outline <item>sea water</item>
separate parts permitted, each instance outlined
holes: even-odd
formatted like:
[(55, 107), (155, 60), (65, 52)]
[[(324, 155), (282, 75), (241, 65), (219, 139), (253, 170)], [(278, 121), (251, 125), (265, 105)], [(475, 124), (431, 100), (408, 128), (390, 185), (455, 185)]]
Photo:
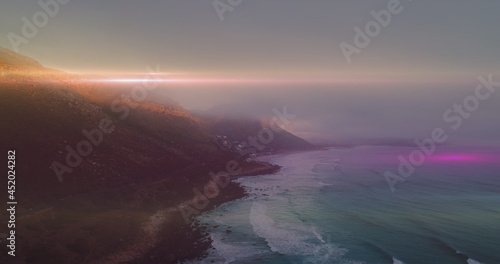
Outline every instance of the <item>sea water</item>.
[(478, 263), (491, 264), (500, 263), (500, 150), (494, 148), (440, 147), (409, 175), (404, 182), (398, 182), (393, 193), (383, 175), (387, 171), (397, 173), (400, 162), (398, 155), (406, 159), (415, 148), (405, 147), (358, 147), (352, 148), (322, 150), (264, 157), (265, 161), (283, 166), (279, 172), (271, 175), (244, 177), (238, 180), (250, 194), (247, 198), (227, 203), (212, 211), (197, 217), (201, 222), (208, 223), (213, 248), (201, 263), (352, 263), (437, 264)]

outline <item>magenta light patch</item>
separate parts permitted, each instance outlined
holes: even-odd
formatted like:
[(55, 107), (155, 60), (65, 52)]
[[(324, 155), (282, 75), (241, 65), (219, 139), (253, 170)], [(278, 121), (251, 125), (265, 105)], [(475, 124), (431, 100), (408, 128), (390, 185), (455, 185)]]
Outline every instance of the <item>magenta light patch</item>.
[(479, 160), (481, 159), (477, 156), (473, 155), (437, 155), (432, 159), (436, 160), (445, 161), (474, 161)]
[(496, 153), (486, 153), (470, 154), (459, 153), (455, 154), (435, 154), (429, 157), (429, 159), (434, 161), (449, 162), (496, 162), (500, 163), (500, 154)]

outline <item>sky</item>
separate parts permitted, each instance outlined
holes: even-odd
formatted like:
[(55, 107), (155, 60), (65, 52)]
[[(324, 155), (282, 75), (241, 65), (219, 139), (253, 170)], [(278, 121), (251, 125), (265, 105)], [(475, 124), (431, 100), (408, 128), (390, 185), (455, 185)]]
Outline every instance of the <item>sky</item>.
[[(176, 78), (199, 81), (179, 84), (170, 83), (154, 93), (158, 98), (171, 97), (189, 109), (204, 110), (222, 105), (236, 113), (244, 109), (246, 113), (263, 115), (285, 105), (298, 116), (289, 129), (312, 141), (338, 141), (365, 138), (425, 138), (436, 126), (449, 127), (452, 122), (443, 121), (443, 112), (473, 94), (479, 82), (478, 77), (493, 74), (493, 80), (500, 80), (500, 28), (500, 1), (441, 0), (361, 0), (357, 1), (297, 0), (219, 0), (151, 0), (143, 1), (121, 0), (94, 1), (60, 0), (56, 11), (46, 17), (34, 36), (23, 36), (23, 25), (44, 10), (38, 1), (19, 0), (0, 3), (0, 45), (36, 59), (46, 66), (76, 73), (141, 73), (147, 66), (156, 65)], [(500, 142), (499, 95), (494, 93), (489, 99), (480, 101), (480, 105), (459, 129), (453, 131), (455, 141), (467, 141), (491, 144)], [(364, 33), (370, 42), (366, 45), (356, 45), (357, 28)], [(348, 63), (341, 42), (358, 51), (350, 54)], [(384, 26), (373, 14), (386, 14), (391, 13), (390, 22), (384, 15), (378, 18), (389, 22)], [(13, 45), (13, 35), (26, 38), (24, 42)], [(368, 35), (365, 25), (377, 24)], [(55, 3), (54, 0), (41, 0), (42, 3)]]

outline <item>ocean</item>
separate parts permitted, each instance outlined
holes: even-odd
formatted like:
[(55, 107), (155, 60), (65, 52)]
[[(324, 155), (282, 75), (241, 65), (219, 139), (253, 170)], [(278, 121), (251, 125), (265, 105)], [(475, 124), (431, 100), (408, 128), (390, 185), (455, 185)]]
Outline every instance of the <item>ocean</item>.
[(398, 156), (407, 157), (415, 148), (407, 147), (368, 146), (352, 148), (331, 149), (261, 157), (265, 161), (282, 166), (281, 171), (271, 175), (251, 176), (238, 179), (250, 195), (243, 199), (227, 203), (198, 217), (199, 222), (210, 224), (208, 231), (213, 242), (206, 258), (200, 263), (333, 263), (352, 264), (356, 263), (455, 264), (493, 264), (500, 263), (500, 149), (484, 147), (440, 147), (403, 182), (398, 182), (393, 193), (384, 176), (385, 171), (397, 172), (400, 163)]

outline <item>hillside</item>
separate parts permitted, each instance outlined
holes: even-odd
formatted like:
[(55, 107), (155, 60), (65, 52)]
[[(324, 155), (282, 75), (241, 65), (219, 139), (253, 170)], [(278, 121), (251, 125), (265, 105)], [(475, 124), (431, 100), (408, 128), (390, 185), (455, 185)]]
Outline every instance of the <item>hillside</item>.
[(28, 57), (21, 55), (10, 50), (4, 48), (0, 46), (0, 66), (3, 72), (7, 70), (14, 70), (23, 71), (28, 69), (31, 70), (47, 70), (38, 62)]
[(240, 145), (242, 149), (236, 152), (248, 154), (250, 153), (259, 155), (264, 153), (269, 154), (278, 153), (288, 151), (293, 151), (310, 150), (316, 147), (305, 140), (294, 135), (284, 129), (278, 130), (273, 130), (271, 125), (268, 121), (262, 120), (243, 118), (238, 119), (234, 118), (221, 118), (206, 118), (209, 129), (214, 134), (224, 136), (231, 145)]
[[(133, 183), (153, 181), (164, 177), (164, 172), (191, 166), (202, 163), (218, 162), (228, 158), (225, 153), (220, 152), (212, 143), (210, 135), (185, 112), (183, 116), (178, 114), (183, 109), (178, 109), (173, 113), (166, 109), (151, 109), (150, 104), (131, 112), (129, 117), (123, 120), (107, 109), (105, 104), (92, 103), (69, 87), (18, 80), (16, 83), (2, 84), (0, 91), (1, 119), (4, 124), (10, 124), (2, 129), (2, 148), (13, 147), (17, 150), (19, 163), (26, 166), (19, 166), (20, 173), (27, 175), (19, 180), (26, 180), (26, 186), (21, 189), (20, 197), (31, 197), (30, 204), (49, 202), (71, 194), (81, 193)], [(110, 134), (104, 133), (102, 143), (93, 147), (92, 152), (70, 173), (64, 173), (62, 182), (58, 181), (52, 165), (54, 161), (64, 164), (69, 147), (76, 150), (79, 143), (88, 139), (82, 131), (95, 131), (103, 120), (110, 120), (115, 128)]]
[[(142, 237), (144, 224), (158, 209), (174, 207), (194, 197), (193, 188), (203, 189), (210, 179), (209, 172), (225, 170), (227, 161), (236, 160), (242, 169), (241, 175), (273, 172), (278, 168), (267, 164), (244, 160), (243, 156), (221, 148), (213, 141), (216, 137), (215, 131), (237, 136), (226, 125), (216, 126), (191, 114), (175, 102), (156, 102), (148, 100), (132, 105), (128, 101), (113, 102), (131, 89), (127, 86), (104, 87), (79, 81), (78, 77), (45, 68), (34, 60), (1, 48), (0, 53), (0, 120), (3, 124), (0, 145), (2, 151), (16, 150), (16, 171), (17, 231), (19, 235), (18, 258), (13, 263), (80, 263), (104, 259), (114, 252), (120, 252)], [(135, 252), (130, 259), (140, 259), (143, 254), (154, 254), (170, 263), (196, 256), (196, 251), (185, 250), (190, 246), (204, 248), (207, 244), (189, 245), (203, 237), (202, 231), (192, 230), (177, 212), (172, 217), (170, 225), (161, 228), (168, 234), (140, 252)], [(229, 200), (242, 197), (245, 191), (237, 184), (231, 183), (203, 211)], [(0, 220), (5, 226), (7, 218), (2, 215)], [(118, 106), (129, 111), (115, 111)], [(186, 247), (178, 247), (178, 243), (186, 243)], [(244, 129), (241, 133), (252, 132)]]

